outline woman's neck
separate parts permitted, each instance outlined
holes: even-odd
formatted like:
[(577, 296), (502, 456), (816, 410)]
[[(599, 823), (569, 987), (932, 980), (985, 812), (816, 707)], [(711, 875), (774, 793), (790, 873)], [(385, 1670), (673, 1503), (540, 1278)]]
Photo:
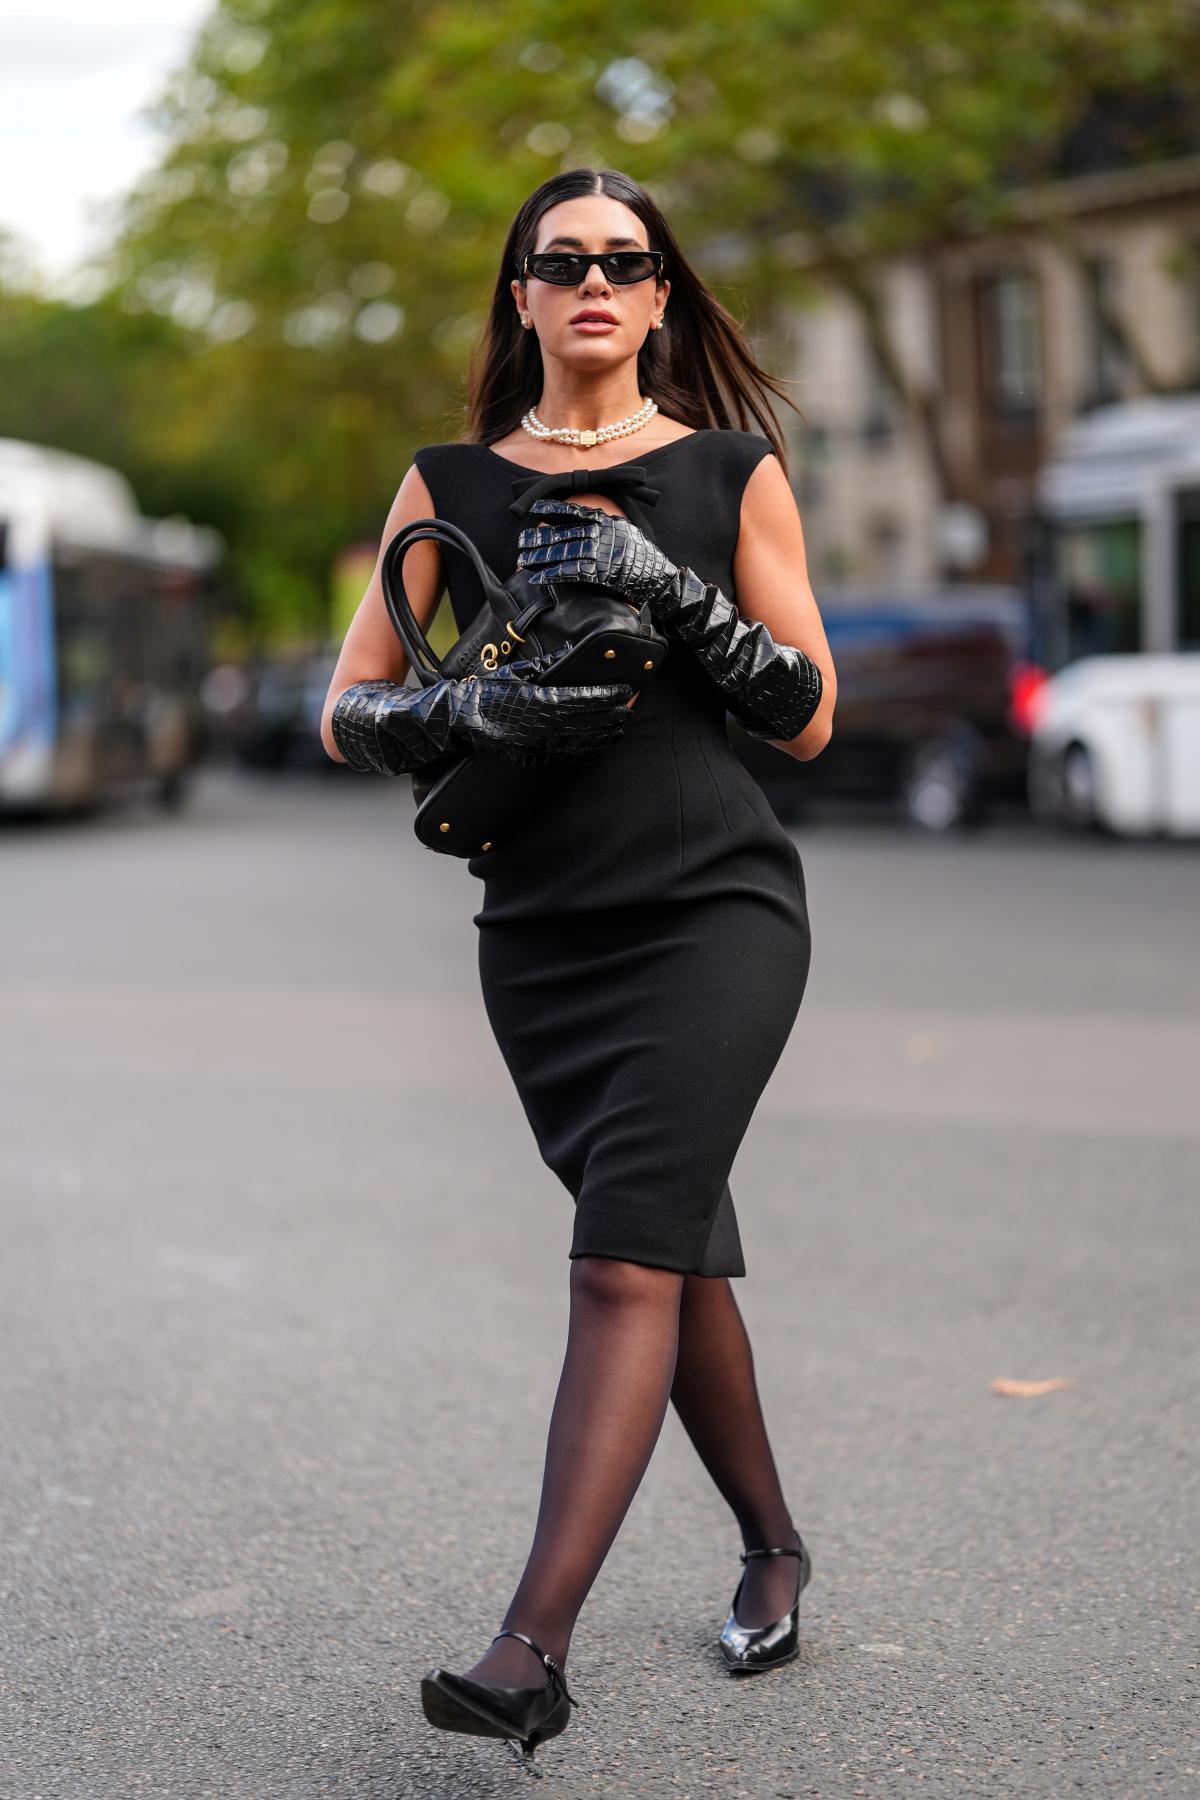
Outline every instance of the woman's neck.
[(639, 393), (635, 379), (632, 384), (627, 380), (609, 380), (595, 384), (576, 382), (548, 381), (533, 409), (541, 422), (552, 429), (597, 430), (630, 417), (644, 405), (646, 397)]

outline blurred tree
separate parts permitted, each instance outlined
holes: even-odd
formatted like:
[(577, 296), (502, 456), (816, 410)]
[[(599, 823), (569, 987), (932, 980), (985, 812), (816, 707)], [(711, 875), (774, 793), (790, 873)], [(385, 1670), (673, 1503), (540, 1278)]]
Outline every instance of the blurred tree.
[[(551, 171), (590, 163), (620, 166), (651, 189), (720, 298), (747, 317), (769, 363), (782, 309), (819, 276), (839, 282), (863, 314), (882, 370), (924, 428), (947, 494), (955, 493), (954, 464), (940, 443), (934, 398), (901, 365), (871, 275), (872, 259), (1003, 219), (1013, 188), (1051, 173), (1065, 137), (1101, 92), (1190, 92), (1200, 65), (1200, 15), (1191, 0), (1142, 0), (1132, 9), (1097, 0), (933, 0), (905, 9), (888, 0), (751, 0), (736, 12), (723, 0), (664, 0), (650, 13), (623, 0), (565, 8), (548, 0), (372, 4), (364, 0), (222, 0), (151, 115), (166, 137), (160, 165), (128, 196), (118, 241), (101, 268), (119, 312), (167, 317), (189, 346), (186, 357), (149, 359), (153, 391), (136, 402), (137, 462), (217, 474), (259, 615), (320, 627), (326, 616), (329, 564), (343, 544), (376, 537), (414, 445), (457, 432), (465, 357), (490, 297), (500, 242), (518, 203)], [(1124, 155), (1158, 150), (1152, 110)]]
[(24, 283), (0, 286), (0, 433), (77, 452), (119, 469), (131, 480), (144, 511), (153, 514), (180, 510), (219, 526), (228, 522), (224, 491), (206, 448), (190, 463), (179, 453), (166, 462), (154, 455), (146, 437), (154, 414), (170, 404), (169, 383), (191, 355), (192, 343), (170, 320), (151, 313), (127, 314), (110, 295), (81, 306), (50, 298)]

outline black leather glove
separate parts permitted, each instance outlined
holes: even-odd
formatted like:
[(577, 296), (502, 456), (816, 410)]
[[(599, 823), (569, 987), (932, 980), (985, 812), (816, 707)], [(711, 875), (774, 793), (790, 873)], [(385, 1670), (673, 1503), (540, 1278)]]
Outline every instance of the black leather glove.
[(639, 604), (645, 603), (655, 623), (669, 636), (688, 645), (726, 700), (728, 709), (747, 735), (761, 739), (792, 739), (810, 722), (819, 705), (824, 685), (819, 667), (799, 648), (776, 644), (764, 623), (742, 619), (733, 603), (689, 569), (676, 567), (629, 519), (572, 502), (544, 498), (533, 503), (530, 512), (565, 517), (563, 525), (528, 527), (520, 531), (518, 567), (532, 568), (531, 583), (572, 579), (610, 588)]
[(526, 679), (540, 665), (529, 659), (511, 663), (493, 673), (415, 687), (377, 679), (353, 684), (340, 695), (331, 713), (331, 732), (348, 765), (392, 775), (414, 771), (453, 751), (467, 749), (496, 754), (516, 764), (529, 766), (585, 761), (600, 753), (618, 737), (629, 722), (632, 687), (627, 683), (553, 686)]
[(531, 576), (531, 581), (578, 580), (611, 590), (640, 606), (646, 600), (652, 604), (676, 570), (674, 565), (630, 519), (590, 506), (548, 497), (533, 502), (529, 512), (563, 519), (563, 523), (523, 527), (518, 536), (518, 568), (544, 569), (547, 573)]

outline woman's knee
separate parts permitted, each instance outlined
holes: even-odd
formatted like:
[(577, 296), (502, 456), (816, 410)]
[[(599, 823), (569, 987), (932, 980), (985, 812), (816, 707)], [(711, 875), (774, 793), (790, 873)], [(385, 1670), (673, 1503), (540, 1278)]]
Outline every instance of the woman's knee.
[(656, 1266), (596, 1255), (580, 1255), (571, 1260), (570, 1282), (572, 1295), (599, 1305), (642, 1305), (647, 1304), (678, 1305), (685, 1276), (681, 1273)]

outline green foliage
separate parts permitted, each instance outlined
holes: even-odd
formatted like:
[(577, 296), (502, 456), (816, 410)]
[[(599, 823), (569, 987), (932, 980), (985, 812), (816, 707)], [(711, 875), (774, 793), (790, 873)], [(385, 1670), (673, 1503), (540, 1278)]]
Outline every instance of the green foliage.
[[(771, 337), (780, 302), (802, 296), (814, 258), (855, 289), (846, 259), (902, 250), (1002, 216), (1013, 183), (1035, 180), (1051, 165), (1063, 133), (1098, 90), (1153, 89), (1199, 67), (1197, 13), (1188, 0), (1142, 0), (1132, 9), (1097, 0), (933, 0), (905, 9), (888, 0), (666, 0), (652, 11), (620, 0), (552, 7), (550, 0), (369, 4), (364, 0), (221, 0), (151, 114), (165, 136), (160, 164), (129, 194), (102, 301), (81, 309), (7, 296), (0, 311), (0, 369), (10, 407), (4, 430), (63, 443), (121, 464), (151, 508), (198, 508), (230, 538), (254, 612), (266, 629), (319, 632), (326, 622), (332, 561), (345, 544), (377, 537), (415, 445), (457, 435), (466, 356), (490, 299), (499, 248), (517, 206), (550, 172), (587, 163), (620, 167), (647, 186), (724, 302), (763, 330), (762, 360), (786, 373)], [(710, 246), (739, 244), (731, 282), (705, 267)]]

